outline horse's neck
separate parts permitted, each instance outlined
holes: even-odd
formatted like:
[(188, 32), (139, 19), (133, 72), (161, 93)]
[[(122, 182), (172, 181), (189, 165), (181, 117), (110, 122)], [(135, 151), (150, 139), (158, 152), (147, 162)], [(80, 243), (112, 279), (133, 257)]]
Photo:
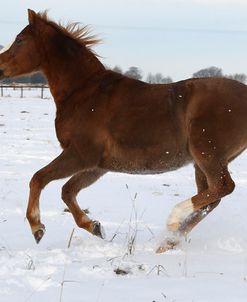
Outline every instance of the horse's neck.
[(72, 60), (71, 59), (58, 61), (57, 59), (50, 59), (48, 63), (42, 68), (47, 80), (52, 94), (57, 107), (75, 91), (81, 88), (83, 89), (85, 83), (88, 83), (88, 80), (98, 76), (105, 71), (103, 64), (89, 51), (83, 54), (83, 55)]

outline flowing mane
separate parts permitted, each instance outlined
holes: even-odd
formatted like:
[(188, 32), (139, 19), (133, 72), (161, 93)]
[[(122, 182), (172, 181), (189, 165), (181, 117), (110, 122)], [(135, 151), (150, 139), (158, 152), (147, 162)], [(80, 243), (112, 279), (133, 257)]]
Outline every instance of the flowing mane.
[(86, 25), (87, 26), (82, 26), (80, 22), (71, 22), (66, 25), (62, 24), (61, 22), (57, 23), (48, 18), (48, 12), (46, 9), (45, 11), (37, 13), (37, 17), (41, 19), (46, 22), (54, 28), (62, 33), (67, 36), (76, 41), (80, 44), (85, 46), (91, 49), (91, 47), (98, 44), (102, 42), (102, 41), (97, 35), (93, 35), (91, 34), (92, 30), (90, 26)]

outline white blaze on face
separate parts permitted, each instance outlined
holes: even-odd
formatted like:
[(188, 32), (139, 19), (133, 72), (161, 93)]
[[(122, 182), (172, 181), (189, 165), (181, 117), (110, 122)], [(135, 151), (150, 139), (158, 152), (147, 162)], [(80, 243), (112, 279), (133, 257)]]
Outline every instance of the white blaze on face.
[(190, 216), (194, 211), (194, 209), (193, 204), (191, 199), (188, 199), (184, 201), (175, 206), (172, 211), (168, 218), (167, 225), (168, 229), (171, 231), (177, 231), (186, 218)]

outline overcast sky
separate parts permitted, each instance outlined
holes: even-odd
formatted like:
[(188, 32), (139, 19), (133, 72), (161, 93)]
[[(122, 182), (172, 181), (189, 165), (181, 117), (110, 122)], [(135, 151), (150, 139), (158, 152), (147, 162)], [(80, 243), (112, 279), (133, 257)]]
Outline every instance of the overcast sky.
[(149, 72), (160, 72), (164, 75), (170, 75), (174, 80), (178, 80), (187, 78), (200, 69), (214, 65), (222, 68), (225, 73), (247, 73), (247, 0), (119, 0), (71, 0), (67, 1), (59, 0), (10, 0), (1, 2), (0, 30), (0, 44), (5, 45), (9, 43), (27, 23), (27, 8), (31, 8), (37, 11), (49, 9), (49, 16), (56, 21), (76, 21), (92, 25), (95, 33), (99, 33), (105, 42), (96, 48), (97, 53), (102, 56), (102, 61), (111, 67), (118, 65), (124, 70), (131, 66), (137, 66), (142, 69), (145, 75)]

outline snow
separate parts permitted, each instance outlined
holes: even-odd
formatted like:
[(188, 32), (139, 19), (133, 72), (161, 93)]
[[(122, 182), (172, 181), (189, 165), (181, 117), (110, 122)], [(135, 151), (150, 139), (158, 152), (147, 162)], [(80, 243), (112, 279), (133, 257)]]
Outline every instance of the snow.
[(224, 198), (222, 202), (188, 237), (178, 249), (164, 254), (156, 254), (155, 250), (165, 235), (164, 227), (171, 210), (176, 204), (193, 196), (196, 191), (193, 167), (188, 166), (176, 171), (154, 176), (139, 176), (108, 173), (96, 183), (79, 194), (78, 199), (82, 208), (89, 208), (91, 217), (98, 220), (103, 224), (107, 236), (104, 241), (76, 227), (70, 213), (64, 212), (65, 206), (61, 200), (61, 188), (65, 180), (53, 182), (42, 192), (41, 205), (42, 222), (46, 225), (46, 235), (37, 246), (25, 217), (30, 177), (39, 169), (51, 161), (61, 151), (55, 135), (54, 126), (55, 106), (49, 95), (43, 101), (39, 97), (39, 92), (33, 94), (28, 92), (25, 98), (11, 97), (0, 98), (0, 203), (0, 302), (30, 301), (97, 302), (127, 302), (162, 302), (247, 301), (247, 224), (246, 220), (247, 154), (242, 155), (229, 166), (237, 188), (231, 195)]

